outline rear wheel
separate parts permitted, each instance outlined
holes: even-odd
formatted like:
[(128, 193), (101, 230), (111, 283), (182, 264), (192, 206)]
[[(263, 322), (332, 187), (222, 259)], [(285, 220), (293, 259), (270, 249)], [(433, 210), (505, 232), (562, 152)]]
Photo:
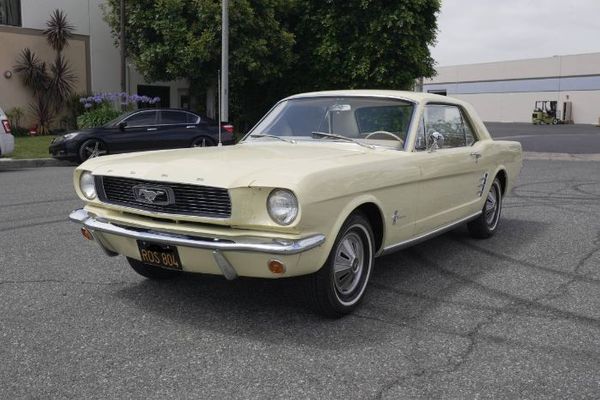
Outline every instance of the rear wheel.
[(127, 261), (134, 270), (134, 271), (143, 276), (150, 279), (161, 280), (173, 278), (181, 274), (181, 271), (167, 269), (146, 264), (138, 260), (131, 258), (127, 257)]
[(214, 141), (210, 138), (206, 137), (201, 137), (194, 139), (194, 140), (191, 145), (191, 147), (206, 147), (213, 146), (215, 145)]
[(79, 159), (82, 163), (88, 159), (107, 154), (108, 153), (106, 144), (98, 139), (89, 139), (82, 143), (79, 149)]
[(487, 195), (485, 203), (483, 207), (481, 215), (476, 219), (468, 223), (468, 228), (471, 235), (476, 238), (488, 238), (492, 236), (497, 229), (501, 215), (502, 201), (502, 187), (498, 178), (496, 178), (493, 183)]
[(374, 260), (374, 242), (372, 230), (366, 218), (361, 213), (354, 213), (346, 220), (337, 237), (330, 254), (324, 266), (318, 271), (308, 277), (308, 296), (313, 302), (319, 312), (328, 317), (340, 317), (353, 311), (363, 298), (371, 273)]

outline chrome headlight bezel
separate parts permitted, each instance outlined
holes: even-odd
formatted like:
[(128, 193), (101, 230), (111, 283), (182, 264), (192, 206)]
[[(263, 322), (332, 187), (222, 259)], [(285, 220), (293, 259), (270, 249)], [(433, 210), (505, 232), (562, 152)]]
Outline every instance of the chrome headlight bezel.
[(299, 213), (299, 207), (296, 195), (291, 191), (287, 189), (276, 188), (271, 191), (267, 198), (267, 210), (270, 217), (277, 225), (287, 226), (293, 223), (296, 219)]
[(79, 188), (84, 197), (89, 200), (94, 200), (97, 196), (95, 185), (94, 177), (91, 172), (87, 171), (83, 171), (79, 178)]

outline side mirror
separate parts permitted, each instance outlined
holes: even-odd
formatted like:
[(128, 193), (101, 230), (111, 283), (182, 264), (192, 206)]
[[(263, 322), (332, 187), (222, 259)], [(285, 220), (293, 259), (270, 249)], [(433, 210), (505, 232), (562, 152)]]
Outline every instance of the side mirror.
[(434, 131), (429, 134), (429, 140), (430, 144), (429, 148), (429, 152), (433, 152), (443, 147), (445, 138), (442, 134), (436, 131)]
[(124, 131), (127, 126), (127, 122), (122, 122), (118, 124), (118, 128), (122, 131)]

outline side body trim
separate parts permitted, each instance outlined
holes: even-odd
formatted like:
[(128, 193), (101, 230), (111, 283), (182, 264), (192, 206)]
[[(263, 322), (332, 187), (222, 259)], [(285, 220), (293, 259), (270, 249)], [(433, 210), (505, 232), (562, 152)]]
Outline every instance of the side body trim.
[(482, 213), (479, 210), (478, 212), (447, 225), (437, 228), (432, 231), (420, 235), (414, 238), (389, 246), (384, 248), (380, 255), (386, 255), (396, 251), (401, 250), (424, 241), (453, 229), (458, 226), (462, 224), (466, 223), (475, 219)]

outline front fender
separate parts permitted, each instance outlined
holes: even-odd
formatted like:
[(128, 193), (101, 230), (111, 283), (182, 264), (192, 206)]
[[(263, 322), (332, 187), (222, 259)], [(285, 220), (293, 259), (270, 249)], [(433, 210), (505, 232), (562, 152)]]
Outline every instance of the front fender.
[[(320, 248), (322, 250), (316, 261), (320, 267), (324, 265), (331, 251), (343, 224), (352, 213), (361, 206), (370, 203), (374, 204), (379, 210), (380, 215), (383, 215), (381, 202), (373, 195), (365, 193), (358, 196), (354, 195), (342, 198), (320, 202), (311, 206), (325, 211), (321, 215), (314, 216), (317, 220), (326, 221), (332, 221), (332, 215), (335, 215), (332, 223), (328, 225), (325, 221), (315, 230), (325, 233), (326, 239)], [(386, 232), (385, 219), (382, 217), (383, 231), (383, 238), (382, 243), (385, 243), (385, 236)], [(376, 255), (380, 249), (375, 249)], [(334, 213), (331, 211), (338, 210)]]

